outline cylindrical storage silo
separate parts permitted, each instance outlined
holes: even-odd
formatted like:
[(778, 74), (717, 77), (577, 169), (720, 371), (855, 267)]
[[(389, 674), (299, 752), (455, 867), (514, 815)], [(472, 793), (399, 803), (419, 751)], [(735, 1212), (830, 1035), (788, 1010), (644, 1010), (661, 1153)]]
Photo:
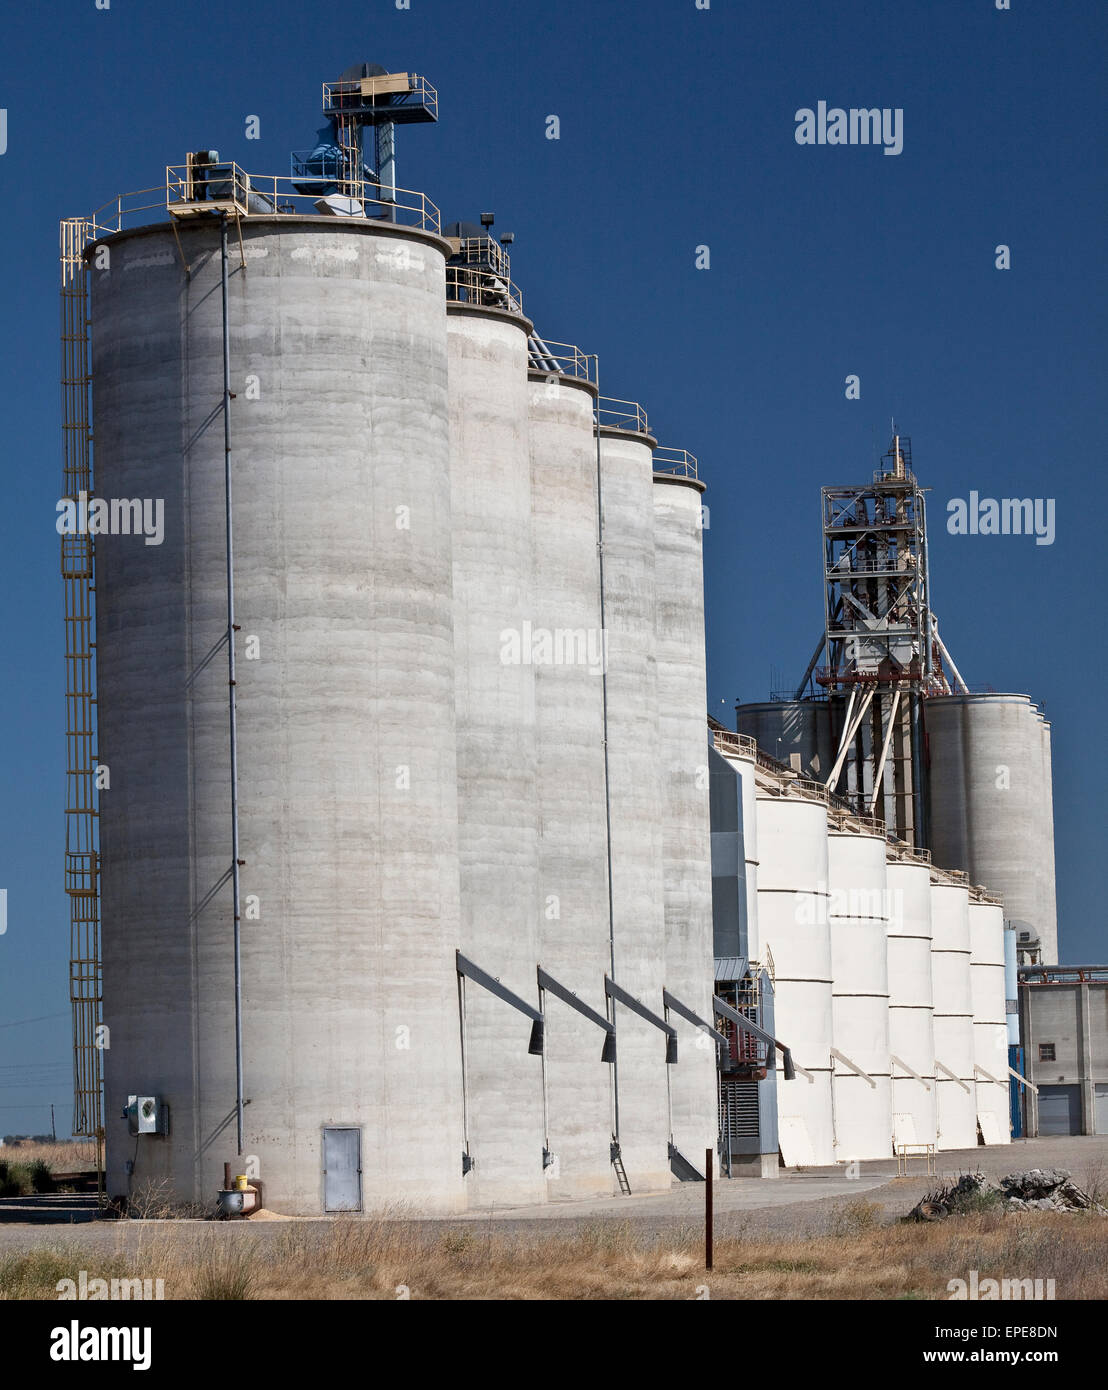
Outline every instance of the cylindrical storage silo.
[(936, 1091), (931, 960), (931, 872), (926, 861), (905, 856), (888, 859), (886, 870), (889, 910), (888, 946), (889, 1040), (892, 1068), (891, 1101), (894, 1141), (901, 1143), (935, 1144), (936, 1116)]
[(835, 814), (828, 835), (829, 916), (832, 978), (833, 1091), (836, 1159), (842, 1161), (890, 1157), (892, 1149), (889, 1025), (889, 992), (887, 963), (886, 836), (861, 823)]
[(971, 986), (976, 1073), (976, 1108), (982, 1137), (987, 1144), (1010, 1143), (1007, 1027), (1005, 1005), (1004, 921), (1002, 905), (976, 893), (970, 898), (968, 910), (971, 950)]
[(934, 864), (945, 869), (959, 869), (1004, 899), (1009, 919), (1040, 938), (1046, 929), (1043, 885), (1053, 874), (1053, 834), (1045, 809), (1041, 720), (1025, 694), (992, 694), (931, 697), (925, 703), (929, 763), (930, 839)]
[(755, 750), (751, 747), (741, 745), (734, 751), (727, 749), (728, 759), (738, 773), (741, 790), (740, 846), (743, 857), (746, 912), (745, 917), (746, 956), (750, 962), (763, 964), (758, 920), (758, 812)]
[(803, 776), (818, 781), (826, 781), (834, 760), (835, 749), (832, 742), (829, 702), (825, 700), (790, 700), (740, 704), (737, 708), (737, 726), (739, 732), (753, 737), (764, 752), (791, 767)]
[(934, 1011), (937, 1129), (937, 1147), (941, 1150), (969, 1148), (976, 1146), (977, 1136), (974, 1062), (975, 1058), (971, 980), (968, 885), (954, 878), (933, 873), (931, 892), (932, 944), (931, 959)]
[(1010, 1047), (1018, 1047), (1020, 1043), (1020, 1031), (1018, 997), (1018, 960), (1016, 932), (1006, 921), (1004, 931), (1005, 993), (1005, 1002), (1008, 1042)]
[[(452, 302), (447, 307), (451, 440), (451, 481), (458, 785), (458, 842), (461, 895), (460, 946), (464, 954), (526, 1001), (536, 1004), (540, 932), (535, 709), (535, 672), (565, 659), (536, 618), (531, 581), (531, 507), (528, 408), (528, 321), (502, 309)], [(475, 1163), (466, 1180), (470, 1205), (544, 1198), (542, 1069), (538, 1057), (528, 1054), (529, 1028), (525, 1018), (490, 992), (469, 983), (464, 987), (468, 1150)]]
[[(243, 903), (241, 947), (245, 1141), (275, 1212), (314, 1214), (401, 1202), (450, 1210), (462, 1205), (462, 1098), (454, 952), (459, 940), (453, 621), (444, 246), (437, 237), (379, 221), (250, 216), (229, 237), (230, 432), (234, 498), (239, 820)], [(165, 506), (161, 543), (114, 536), (97, 539), (100, 754), (112, 778), (101, 800), (103, 940), (108, 1192), (121, 1195), (166, 1178), (176, 1199), (211, 1202), (237, 1149), (228, 694), (220, 224), (199, 219), (153, 226), (109, 237), (110, 269), (92, 271), (91, 304), (98, 491), (106, 498), (149, 498)], [(169, 1133), (133, 1138), (119, 1115), (130, 1094), (154, 1096)]]
[(1051, 724), (1044, 719), (1041, 726), (1043, 761), (1041, 813), (1042, 817), (1043, 877), (1040, 937), (1042, 941), (1042, 964), (1053, 965), (1058, 964), (1058, 944), (1052, 765)]
[[(594, 433), (594, 387), (585, 381), (532, 372), (528, 386), (530, 423), (532, 592), (534, 622), (540, 629), (570, 634), (582, 660), (535, 668), (536, 789), (539, 824), (540, 965), (599, 1014), (605, 1013), (604, 974), (610, 970), (601, 659), (603, 654), (599, 591), (596, 440)], [(610, 1160), (612, 1089), (611, 1066), (601, 1060), (603, 1031), (549, 991), (545, 996), (548, 1170), (546, 1187), (554, 1199), (615, 1191), (615, 1177)]]
[[(658, 760), (659, 732), (655, 651), (655, 601), (652, 451), (656, 441), (648, 435), (613, 427), (601, 427), (598, 442), (602, 488), (602, 533), (608, 666), (606, 682), (611, 840), (614, 980), (659, 1017), (663, 1010), (665, 935), (662, 859), (662, 770)], [(665, 1035), (618, 1001), (612, 1005), (617, 1027), (617, 1091), (620, 1146), (632, 1192), (670, 1187), (668, 1089)]]
[[(662, 844), (665, 926), (665, 988), (704, 1021), (711, 1021), (714, 968), (708, 771), (701, 499), (705, 486), (695, 478), (656, 472), (653, 483), (655, 562), (657, 692), (662, 782)], [(702, 1170), (706, 1149), (716, 1150), (718, 1127), (716, 1046), (690, 1022), (671, 1010), (669, 1021), (678, 1034), (678, 1063), (669, 1069), (672, 1139), (677, 1150)]]
[(810, 794), (782, 785), (778, 795), (765, 788), (758, 798), (758, 907), (762, 957), (774, 977), (776, 1037), (790, 1049), (799, 1069), (794, 1080), (786, 1081), (778, 1072), (777, 1094), (781, 1151), (788, 1166), (834, 1164), (831, 1079), (832, 1015), (831, 947), (828, 914), (828, 846), (826, 801), (814, 791)]

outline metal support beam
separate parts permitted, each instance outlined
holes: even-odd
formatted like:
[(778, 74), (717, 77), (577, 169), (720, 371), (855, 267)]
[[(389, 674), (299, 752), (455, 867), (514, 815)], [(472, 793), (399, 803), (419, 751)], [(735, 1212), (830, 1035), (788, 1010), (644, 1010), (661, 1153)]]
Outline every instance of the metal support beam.
[(767, 1047), (781, 1051), (783, 1060), (784, 1080), (795, 1080), (795, 1072), (800, 1071), (810, 1082), (814, 1079), (811, 1074), (794, 1062), (791, 1049), (774, 1038), (736, 1009), (718, 996), (713, 995), (713, 1006), (719, 1013), (728, 1018), (742, 1029), (763, 1042)]
[(876, 1081), (856, 1063), (838, 1049), (831, 1047), (830, 1052), (832, 1057), (838, 1060), (866, 1081), (872, 1089), (876, 1089)]
[(826, 630), (820, 636), (819, 641), (805, 671), (803, 678), (794, 695), (794, 700), (800, 700), (803, 696), (806, 687), (826, 644)]
[(1009, 1076), (1019, 1082), (1022, 1087), (1031, 1091), (1037, 1095), (1040, 1089), (1028, 1080), (1013, 1068), (1009, 1067), (1008, 1072)]
[(884, 738), (878, 764), (874, 777), (873, 793), (870, 800), (870, 810), (873, 810), (881, 793), (883, 776), (889, 748), (894, 730), (901, 696), (901, 692), (897, 689), (894, 693), (888, 719), (888, 725)]
[(458, 951), (456, 955), (456, 966), (458, 973), (480, 985), (488, 991), (522, 1013), (533, 1021), (542, 1024), (543, 1014), (475, 964)]
[(614, 1001), (622, 1004), (664, 1033), (667, 1039), (666, 1063), (672, 1064), (677, 1062), (677, 1039), (676, 1030), (668, 1023), (650, 1010), (637, 999), (619, 986), (606, 975), (604, 981), (606, 995)]
[(893, 1064), (898, 1066), (922, 1084), (927, 1091), (931, 1090), (931, 1084), (922, 1076), (896, 1055), (891, 1055), (890, 1059)]
[(663, 988), (663, 1002), (666, 1009), (671, 1010), (687, 1021), (713, 1038), (721, 1046), (728, 1046), (729, 1042), (728, 1038), (702, 1019), (667, 990)]
[[(834, 792), (849, 748), (874, 697), (875, 691), (872, 687), (867, 691), (853, 717), (852, 721), (845, 725), (837, 757), (826, 783), (829, 792)], [(856, 692), (851, 691), (851, 702)]]
[(935, 1064), (937, 1069), (941, 1071), (951, 1080), (957, 1084), (968, 1094), (970, 1094), (970, 1087), (954, 1072), (936, 1058)]

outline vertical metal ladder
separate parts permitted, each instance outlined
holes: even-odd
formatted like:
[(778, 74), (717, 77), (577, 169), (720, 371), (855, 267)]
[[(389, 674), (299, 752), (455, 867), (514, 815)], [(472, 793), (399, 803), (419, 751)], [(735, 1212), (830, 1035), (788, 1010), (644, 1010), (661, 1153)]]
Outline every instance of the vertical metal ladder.
[[(95, 1140), (99, 1197), (103, 1200), (103, 1137), (101, 1051), (102, 994), (101, 981), (95, 665), (95, 588), (93, 539), (86, 533), (62, 535), (61, 569), (64, 585), (66, 751), (67, 755), (65, 887), (70, 903), (70, 995), (73, 1021), (74, 1111), (72, 1134)], [(93, 483), (89, 345), (88, 270), (83, 254), (96, 229), (88, 219), (67, 219), (61, 223), (61, 371), (64, 451), (63, 496), (78, 504), (91, 497)]]
[(619, 1141), (613, 1139), (610, 1146), (611, 1161), (616, 1173), (621, 1195), (631, 1195), (631, 1190), (622, 1159)]

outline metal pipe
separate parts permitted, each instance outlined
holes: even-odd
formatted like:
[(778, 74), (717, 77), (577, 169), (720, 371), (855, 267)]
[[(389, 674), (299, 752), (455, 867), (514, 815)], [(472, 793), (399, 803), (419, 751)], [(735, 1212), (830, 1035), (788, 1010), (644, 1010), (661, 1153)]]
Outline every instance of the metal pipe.
[(921, 733), (921, 695), (917, 692), (912, 692), (910, 699), (912, 787), (913, 819), (913, 837), (916, 848), (927, 848), (929, 839), (926, 826), (923, 784), (923, 745)]
[(931, 613), (932, 629), (934, 640), (951, 671), (957, 684), (961, 689), (962, 693), (969, 693), (968, 686), (961, 675), (939, 633), (937, 618)]
[[(604, 769), (607, 883), (609, 923), (609, 955), (611, 976), (615, 978), (613, 861), (609, 745), (607, 666), (605, 661), (601, 673), (603, 761)], [(597, 356), (596, 360), (596, 466), (598, 581), (600, 626), (603, 641), (606, 635), (605, 610), (602, 467), (600, 423), (599, 365)], [(619, 1139), (618, 1060), (613, 1060), (612, 1067), (614, 1140)], [(615, 1021), (614, 1000), (611, 1006), (611, 1018)]]
[(896, 690), (894, 694), (890, 712), (888, 726), (883, 742), (879, 761), (875, 774), (873, 792), (870, 803), (870, 810), (874, 809), (882, 788), (881, 786), (889, 748), (895, 725), (900, 698), (900, 691)]
[(225, 483), (227, 630), (229, 707), (230, 781), (232, 836), (233, 950), (235, 1040), (237, 1153), (244, 1153), (244, 1100), (242, 1002), (240, 846), (239, 837), (235, 633), (233, 532), (230, 409), (231, 396), (229, 315), (228, 308), (228, 216), (224, 212), (221, 218), (221, 277), (223, 336), (223, 392)]

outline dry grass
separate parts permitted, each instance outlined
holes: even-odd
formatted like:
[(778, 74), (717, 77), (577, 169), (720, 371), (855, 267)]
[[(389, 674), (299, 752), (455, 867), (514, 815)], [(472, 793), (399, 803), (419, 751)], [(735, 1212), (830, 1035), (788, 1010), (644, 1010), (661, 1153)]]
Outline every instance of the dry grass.
[(1055, 1279), (1057, 1299), (1100, 1300), (1108, 1296), (1108, 1264), (1103, 1257), (1108, 1228), (1098, 1216), (985, 1213), (932, 1225), (882, 1224), (868, 1203), (852, 1203), (838, 1209), (831, 1234), (788, 1240), (717, 1239), (714, 1271), (706, 1274), (696, 1232), (652, 1234), (628, 1223), (601, 1221), (573, 1235), (552, 1234), (549, 1223), (526, 1235), (499, 1235), (492, 1223), (436, 1228), (387, 1219), (338, 1220), (324, 1227), (292, 1221), (265, 1235), (245, 1223), (190, 1227), (159, 1225), (141, 1229), (137, 1250), (102, 1258), (63, 1240), (20, 1255), (0, 1257), (0, 1298), (53, 1298), (56, 1282), (85, 1268), (91, 1277), (163, 1278), (167, 1299), (393, 1299), (406, 1296), (416, 1299), (575, 1300), (696, 1299), (707, 1288), (712, 1299), (946, 1299), (948, 1281), (977, 1269), (979, 1277)]
[(70, 1140), (57, 1143), (36, 1143), (29, 1140), (5, 1145), (0, 1150), (0, 1158), (21, 1166), (29, 1165), (38, 1160), (45, 1162), (53, 1172), (72, 1172), (84, 1169), (95, 1169), (95, 1146), (93, 1141)]

